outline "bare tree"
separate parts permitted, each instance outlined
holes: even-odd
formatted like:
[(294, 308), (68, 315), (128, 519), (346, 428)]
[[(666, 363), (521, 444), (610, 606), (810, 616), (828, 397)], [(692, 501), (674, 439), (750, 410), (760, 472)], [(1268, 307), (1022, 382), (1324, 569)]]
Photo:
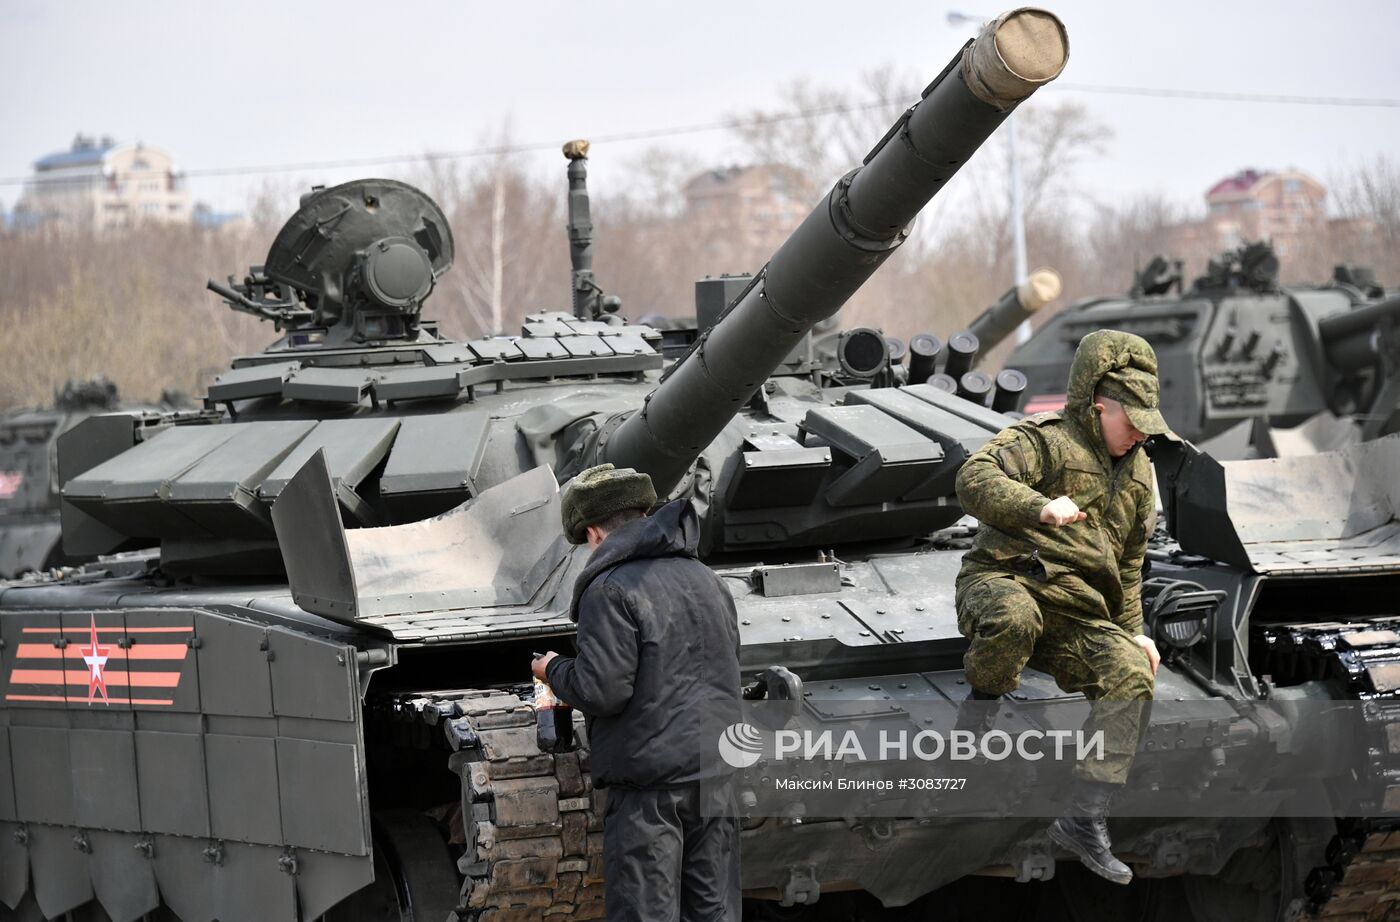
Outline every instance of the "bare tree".
[(235, 316), (203, 288), (206, 278), (244, 272), (250, 263), (262, 263), (268, 241), (250, 234), (148, 225), (125, 232), (105, 234), (50, 232), (13, 235), (0, 250), (0, 272), (8, 281), (0, 298), (0, 314), (10, 331), (0, 349), (0, 406), (47, 403), (66, 379), (107, 373), (129, 399), (155, 399), (166, 387), (193, 392), (204, 386), (209, 370), (226, 368), (232, 355), (260, 350), (274, 337), (273, 329), (246, 315)]
[(623, 164), (630, 178), (621, 190), (595, 189), (594, 193), (606, 202), (625, 201), (632, 211), (659, 217), (679, 217), (686, 206), (684, 191), (687, 181), (706, 168), (690, 150), (657, 145), (649, 147), (641, 153), (628, 158)]
[[(566, 238), (562, 230), (561, 208), (565, 187), (561, 167), (558, 187), (551, 188), (531, 178), (520, 158), (503, 153), (471, 164), (447, 159), (431, 160), (413, 174), (411, 181), (442, 206), (453, 232), (457, 265), (442, 278), (428, 308), (449, 336), (464, 338), (514, 332), (524, 314), (539, 309), (568, 310)], [(510, 146), (509, 124), (503, 126), (490, 143), (497, 148)]]
[[(1077, 102), (1063, 102), (1046, 105), (1027, 104), (1016, 111), (1017, 141), (1016, 151), (1022, 180), (1023, 220), (1027, 224), (1032, 263), (1047, 261), (1037, 253), (1029, 231), (1032, 226), (1047, 226), (1042, 219), (1053, 218), (1054, 225), (1065, 230), (1089, 216), (1077, 213), (1082, 203), (1092, 201), (1078, 184), (1077, 167), (1105, 150), (1112, 131)], [(964, 168), (962, 188), (970, 203), (965, 212), (965, 223), (985, 243), (983, 254), (985, 268), (1005, 271), (1009, 279), (1011, 240), (1011, 202), (1009, 150), (1005, 140), (1007, 128), (1004, 124), (983, 146), (977, 157)]]
[(803, 196), (814, 200), (848, 170), (858, 165), (873, 145), (918, 96), (918, 81), (890, 66), (865, 72), (854, 89), (826, 86), (802, 80), (792, 82), (781, 88), (777, 105), (771, 109), (755, 108), (735, 115), (732, 131), (749, 160), (755, 163), (781, 163), (797, 168), (807, 183)]
[(1333, 262), (1363, 263), (1373, 266), (1379, 279), (1390, 286), (1400, 285), (1400, 166), (1381, 154), (1371, 161), (1338, 173), (1331, 178), (1331, 198), (1335, 219), (1331, 223), (1329, 254)]
[[(297, 206), (304, 180), (265, 181), (250, 204), (250, 226), (213, 232), (148, 226), (100, 237), (88, 232), (10, 233), (0, 244), (0, 319), (9, 333), (0, 343), (0, 407), (47, 402), (66, 378), (108, 373), (130, 399), (154, 399), (167, 386), (197, 392), (235, 355), (260, 350), (276, 335), (268, 325), (230, 311), (204, 289), (204, 282), (263, 262), (272, 237)], [(568, 245), (563, 223), (566, 185), (562, 158), (540, 173), (518, 158), (503, 155), (484, 160), (430, 159), (407, 177), (444, 208), (456, 243), (456, 262), (424, 308), (453, 339), (514, 331), (524, 313), (544, 309), (569, 311)], [(1105, 149), (1109, 131), (1083, 105), (1036, 100), (1016, 113), (1031, 263), (1053, 265), (1064, 280), (1064, 296), (1036, 321), (1081, 297), (1127, 292), (1134, 270), (1159, 251), (1188, 260), (1188, 279), (1203, 264), (1205, 243), (1185, 232), (1187, 209), (1157, 195), (1122, 202), (1102, 200), (1087, 190), (1079, 169)], [(1004, 292), (1012, 282), (1006, 144), (994, 136), (921, 221), (923, 228), (856, 294), (843, 313), (841, 326), (869, 325), (906, 339), (919, 331), (947, 337)], [(626, 316), (692, 314), (694, 281), (706, 275), (757, 270), (770, 255), (731, 229), (704, 228), (686, 209), (685, 184), (705, 167), (688, 148), (653, 147), (623, 163), (628, 182), (593, 189), (596, 278), (607, 292), (622, 296)], [(852, 88), (792, 83), (774, 108), (752, 110), (733, 127), (739, 148), (750, 162), (793, 167), (801, 197), (815, 204), (842, 172), (857, 164), (918, 93), (919, 84), (888, 68), (868, 73)], [(1384, 282), (1400, 284), (1400, 167), (1380, 157), (1339, 175), (1332, 181), (1334, 221), (1305, 247), (1322, 261), (1371, 263)], [(997, 368), (1009, 344), (990, 355), (987, 367)], [(509, 128), (501, 128), (493, 142), (506, 147)]]
[(285, 176), (263, 177), (256, 191), (249, 200), (247, 211), (249, 222), (255, 229), (267, 235), (269, 241), (299, 206), (301, 196), (310, 190), (315, 183), (307, 178), (290, 178)]
[[(463, 296), (463, 302), (481, 334), (494, 335), (506, 332), (503, 327), (503, 295), (506, 227), (505, 196), (505, 179), (499, 166), (487, 179), (490, 217), (484, 232), (484, 247), (471, 236), (467, 236), (458, 252), (467, 272), (460, 273), (455, 283)], [(473, 205), (482, 197), (473, 195)]]
[(1074, 280), (1077, 286), (1104, 293), (1112, 292), (1125, 293), (1130, 288), (1135, 273), (1154, 256), (1182, 259), (1194, 270), (1200, 270), (1210, 254), (1205, 243), (1191, 248), (1189, 237), (1182, 230), (1190, 225), (1185, 208), (1161, 195), (1144, 195), (1117, 206), (1096, 204), (1094, 217), (1085, 234), (1085, 264), (1080, 277)]

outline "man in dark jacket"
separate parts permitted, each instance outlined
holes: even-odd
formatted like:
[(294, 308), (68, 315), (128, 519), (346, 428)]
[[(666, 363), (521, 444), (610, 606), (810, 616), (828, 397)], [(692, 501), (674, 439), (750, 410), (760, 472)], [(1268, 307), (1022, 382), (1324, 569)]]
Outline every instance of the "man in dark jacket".
[(565, 534), (575, 545), (587, 542), (594, 551), (575, 586), (571, 615), (577, 623), (577, 657), (568, 658), (549, 652), (535, 661), (534, 670), (565, 701), (589, 717), (590, 765), (595, 784), (608, 789), (604, 826), (604, 886), (608, 920), (646, 922), (739, 922), (740, 903), (737, 819), (703, 800), (701, 780), (717, 768), (717, 728), (739, 720), (738, 616), (731, 596), (718, 577), (697, 558), (699, 522), (691, 504), (676, 500), (645, 516), (657, 499), (648, 475), (606, 464), (579, 473), (562, 499)]

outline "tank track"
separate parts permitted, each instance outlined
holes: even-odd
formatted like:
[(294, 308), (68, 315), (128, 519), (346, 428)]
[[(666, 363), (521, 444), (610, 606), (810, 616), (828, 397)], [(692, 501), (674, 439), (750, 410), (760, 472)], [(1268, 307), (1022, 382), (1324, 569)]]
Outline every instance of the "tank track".
[(451, 751), (447, 764), (461, 779), (461, 803), (439, 812), (450, 832), (449, 842), (463, 849), (457, 868), (464, 878), (457, 907), (447, 916), (448, 922), (554, 922), (605, 919), (602, 882), (602, 825), (603, 793), (594, 791), (588, 772), (588, 747), (583, 717), (575, 712), (575, 750), (557, 754), (541, 752), (536, 739), (536, 716), (523, 686), (519, 690), (481, 689), (422, 692), (397, 696), (384, 703), (396, 723), (421, 745), (446, 744)]
[(1375, 922), (1400, 919), (1400, 616), (1353, 620), (1261, 626), (1256, 639), (1264, 653), (1262, 669), (1283, 685), (1312, 680), (1335, 681), (1343, 684), (1350, 696), (1362, 701), (1369, 745), (1370, 775), (1378, 795), (1371, 818), (1343, 818), (1325, 851), (1326, 864), (1313, 868), (1305, 880), (1308, 917), (1336, 922)]

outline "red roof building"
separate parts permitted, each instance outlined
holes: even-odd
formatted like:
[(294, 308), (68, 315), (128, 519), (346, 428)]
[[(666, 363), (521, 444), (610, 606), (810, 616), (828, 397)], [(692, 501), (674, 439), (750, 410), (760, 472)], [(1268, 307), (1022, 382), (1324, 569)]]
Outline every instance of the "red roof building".
[(1298, 248), (1316, 240), (1327, 231), (1328, 221), (1325, 208), (1326, 188), (1306, 174), (1296, 170), (1273, 172), (1245, 169), (1214, 184), (1206, 195), (1208, 210), (1203, 230), (1213, 250), (1220, 251), (1234, 248), (1247, 241), (1270, 240), (1282, 260), (1298, 253)]

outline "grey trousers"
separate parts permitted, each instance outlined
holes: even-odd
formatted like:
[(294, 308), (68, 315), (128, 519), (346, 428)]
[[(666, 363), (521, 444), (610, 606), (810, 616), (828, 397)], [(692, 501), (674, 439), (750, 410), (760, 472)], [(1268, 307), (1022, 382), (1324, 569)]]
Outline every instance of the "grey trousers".
[(702, 814), (699, 784), (666, 789), (607, 788), (603, 836), (605, 902), (608, 922), (740, 922), (739, 838), (736, 818), (729, 816), (706, 816)]

